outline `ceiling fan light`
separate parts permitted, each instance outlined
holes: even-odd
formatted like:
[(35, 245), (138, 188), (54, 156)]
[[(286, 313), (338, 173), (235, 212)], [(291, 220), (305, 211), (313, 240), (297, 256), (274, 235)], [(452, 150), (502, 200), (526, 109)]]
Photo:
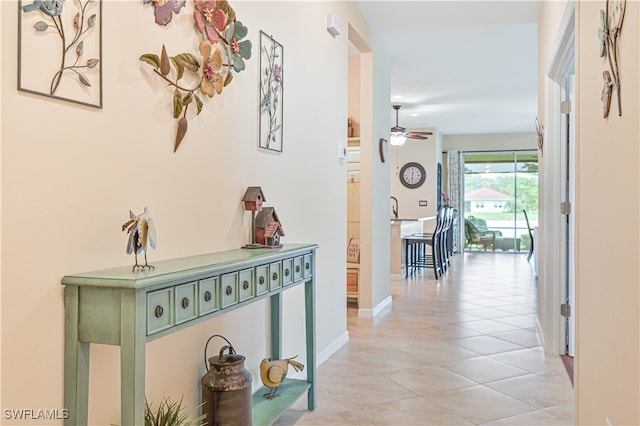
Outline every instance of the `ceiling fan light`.
[(405, 133), (401, 132), (391, 132), (390, 137), (390, 144), (394, 146), (399, 146), (403, 145), (406, 141), (407, 138)]

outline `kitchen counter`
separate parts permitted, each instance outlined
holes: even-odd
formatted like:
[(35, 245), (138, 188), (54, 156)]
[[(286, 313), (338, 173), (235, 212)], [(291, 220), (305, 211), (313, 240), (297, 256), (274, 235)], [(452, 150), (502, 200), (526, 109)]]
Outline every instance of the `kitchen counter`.
[(408, 235), (415, 233), (432, 232), (435, 226), (436, 215), (431, 217), (411, 218), (390, 218), (391, 228), (391, 248), (390, 252), (391, 256), (391, 279), (402, 279), (403, 275), (404, 257), (402, 239)]

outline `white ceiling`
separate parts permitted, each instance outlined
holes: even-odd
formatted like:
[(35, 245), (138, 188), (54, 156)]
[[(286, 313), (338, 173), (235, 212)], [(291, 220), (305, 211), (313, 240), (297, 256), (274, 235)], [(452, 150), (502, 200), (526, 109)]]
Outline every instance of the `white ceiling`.
[[(378, 42), (382, 43), (391, 54), (391, 104), (401, 104), (399, 125), (411, 129), (433, 126), (444, 134), (478, 134), (535, 131), (534, 120), (537, 114), (537, 25), (540, 1), (455, 1), (357, 1), (355, 4)], [(390, 106), (392, 121), (395, 125), (395, 113)], [(420, 114), (416, 118), (409, 114)]]

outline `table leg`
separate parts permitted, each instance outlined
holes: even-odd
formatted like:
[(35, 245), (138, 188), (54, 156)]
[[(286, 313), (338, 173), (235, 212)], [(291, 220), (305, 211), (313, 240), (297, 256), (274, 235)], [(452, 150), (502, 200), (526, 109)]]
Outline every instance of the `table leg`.
[(313, 278), (305, 283), (305, 307), (306, 329), (306, 342), (307, 382), (310, 383), (310, 388), (308, 392), (308, 410), (315, 410), (315, 394), (316, 390), (315, 379), (316, 360), (315, 349), (315, 285), (314, 287), (315, 277), (311, 277)]
[(282, 343), (281, 339), (282, 331), (282, 297), (281, 293), (276, 293), (270, 297), (271, 303), (271, 359), (281, 359)]
[(66, 286), (65, 291), (65, 337), (64, 370), (64, 407), (68, 412), (69, 416), (64, 421), (64, 425), (88, 425), (88, 396), (89, 372), (90, 350), (89, 343), (80, 342), (78, 333), (79, 295), (79, 288), (75, 286)]
[[(132, 291), (121, 291), (121, 336), (120, 341), (121, 351), (121, 426), (127, 426), (144, 425), (145, 391), (145, 356), (146, 344), (145, 291), (138, 292)], [(131, 324), (137, 324), (133, 328)]]

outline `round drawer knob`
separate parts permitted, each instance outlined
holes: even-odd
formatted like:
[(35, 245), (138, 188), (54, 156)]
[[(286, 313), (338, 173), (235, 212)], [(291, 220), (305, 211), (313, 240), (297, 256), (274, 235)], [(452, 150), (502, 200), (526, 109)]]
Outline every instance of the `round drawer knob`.
[(206, 291), (204, 294), (204, 298), (205, 302), (210, 302), (212, 298), (212, 295), (210, 291)]
[(243, 280), (243, 289), (246, 290), (249, 288), (249, 283), (246, 279), (244, 282)]
[(290, 271), (287, 267), (285, 270), (285, 276), (288, 277), (290, 275)]
[(190, 304), (190, 302), (189, 298), (185, 297), (183, 297), (182, 302), (181, 304), (184, 309), (188, 308)]
[(259, 279), (259, 284), (262, 285), (265, 283), (265, 278), (262, 276), (260, 276)]
[(308, 262), (306, 263), (305, 264), (305, 269), (308, 270), (310, 269), (310, 263)]
[(272, 280), (276, 281), (278, 279), (278, 275), (277, 272), (273, 272), (272, 276)]
[(231, 286), (227, 286), (225, 290), (226, 295), (231, 295), (233, 292), (233, 290)]
[(301, 269), (299, 265), (296, 265), (296, 270), (295, 268), (296, 273), (299, 273)]
[(157, 305), (154, 312), (156, 317), (158, 318), (162, 317), (164, 312), (164, 309), (161, 305)]

